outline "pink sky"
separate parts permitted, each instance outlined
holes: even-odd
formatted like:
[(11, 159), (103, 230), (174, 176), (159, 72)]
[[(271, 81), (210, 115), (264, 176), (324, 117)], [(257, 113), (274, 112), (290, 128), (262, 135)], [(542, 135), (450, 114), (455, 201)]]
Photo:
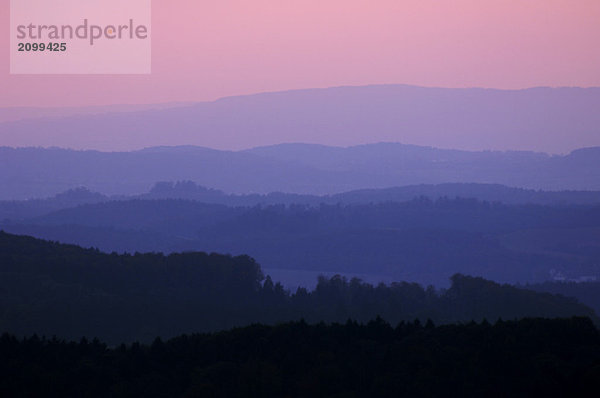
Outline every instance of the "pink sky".
[[(212, 100), (223, 96), (300, 88), (383, 83), (398, 83), (445, 87), (471, 87), (520, 88), (536, 86), (600, 86), (600, 0), (237, 0), (153, 0), (152, 49), (153, 53), (152, 76), (37, 76), (9, 75), (9, 36), (0, 34), (0, 106), (60, 106)], [(0, 26), (9, 25), (9, 0), (0, 0)]]

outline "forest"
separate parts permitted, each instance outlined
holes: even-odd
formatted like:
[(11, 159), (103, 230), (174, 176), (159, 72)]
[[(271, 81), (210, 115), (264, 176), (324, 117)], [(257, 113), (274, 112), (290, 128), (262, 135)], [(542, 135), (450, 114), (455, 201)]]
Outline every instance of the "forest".
[(391, 324), (379, 317), (365, 323), (354, 322), (309, 324), (303, 320), (271, 326), (257, 324), (211, 334), (185, 334), (166, 341), (157, 338), (150, 344), (123, 344), (110, 347), (98, 340), (81, 339), (73, 342), (55, 338), (42, 338), (36, 335), (23, 339), (4, 333), (0, 339), (0, 396), (161, 397), (396, 397), (400, 396), (421, 397), (453, 396), (458, 397), (595, 397), (600, 386), (600, 333), (588, 318), (499, 320), (493, 323), (487, 321), (438, 326), (431, 322), (410, 321)]
[(407, 282), (373, 285), (354, 278), (349, 280), (342, 276), (320, 277), (314, 289), (299, 288), (292, 293), (263, 272), (259, 264), (252, 257), (189, 252), (166, 255), (159, 253), (111, 254), (89, 249), (0, 232), (0, 330), (23, 336), (35, 334), (77, 340), (83, 336), (100, 339), (110, 344), (135, 341), (150, 342), (157, 337), (170, 338), (184, 333), (217, 331), (257, 323), (273, 324), (303, 319), (309, 322), (344, 322), (349, 319), (365, 323), (379, 315), (392, 324), (419, 319), (424, 323), (429, 319), (437, 324), (531, 317), (552, 318), (578, 316), (587, 317), (600, 324), (593, 309), (569, 297), (530, 290), (461, 274), (452, 275), (449, 289), (438, 289)]

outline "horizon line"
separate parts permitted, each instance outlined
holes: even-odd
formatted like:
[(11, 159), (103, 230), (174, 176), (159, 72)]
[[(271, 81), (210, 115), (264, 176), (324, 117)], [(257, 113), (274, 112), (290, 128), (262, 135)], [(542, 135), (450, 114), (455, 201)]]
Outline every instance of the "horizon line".
[(60, 150), (76, 152), (119, 153), (134, 153), (147, 151), (155, 149), (173, 150), (178, 149), (203, 150), (222, 152), (241, 153), (263, 148), (269, 148), (287, 146), (295, 146), (316, 147), (336, 149), (348, 149), (362, 147), (382, 145), (393, 145), (426, 149), (446, 151), (454, 151), (472, 153), (520, 153), (543, 154), (552, 157), (563, 157), (568, 156), (577, 151), (583, 150), (600, 148), (600, 146), (588, 146), (576, 148), (568, 152), (562, 153), (554, 153), (532, 150), (523, 150), (509, 149), (505, 150), (495, 149), (486, 149), (472, 150), (421, 145), (391, 141), (380, 141), (344, 146), (330, 145), (306, 142), (283, 142), (275, 144), (254, 146), (237, 150), (216, 148), (205, 146), (189, 144), (177, 145), (165, 145), (147, 146), (129, 150), (109, 151), (90, 148), (83, 149), (55, 146), (16, 146), (0, 145), (0, 149), (21, 150)]
[(23, 105), (0, 107), (0, 109), (68, 109), (98, 108), (116, 106), (145, 106), (172, 105), (175, 107), (180, 107), (193, 106), (197, 104), (208, 103), (213, 103), (232, 98), (247, 97), (291, 92), (351, 88), (384, 87), (398, 86), (415, 88), (449, 90), (482, 90), (508, 92), (514, 92), (541, 89), (559, 90), (564, 89), (579, 89), (583, 90), (592, 89), (600, 89), (600, 86), (532, 86), (520, 88), (506, 88), (475, 86), (457, 87), (445, 86), (431, 86), (415, 84), (397, 83), (373, 83), (369, 84), (354, 84), (314, 87), (295, 88), (276, 90), (257, 91), (250, 93), (244, 93), (221, 96), (208, 100), (173, 100), (162, 102), (151, 102), (147, 103), (137, 102), (130, 102), (108, 103), (92, 105), (69, 105), (47, 106), (39, 105), (35, 106)]

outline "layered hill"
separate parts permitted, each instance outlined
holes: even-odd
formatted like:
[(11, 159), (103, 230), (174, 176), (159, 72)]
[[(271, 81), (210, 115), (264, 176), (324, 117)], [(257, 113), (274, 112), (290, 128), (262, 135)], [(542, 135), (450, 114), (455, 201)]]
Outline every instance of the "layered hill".
[(43, 198), (82, 186), (107, 195), (138, 195), (148, 192), (157, 181), (192, 181), (200, 185), (227, 192), (240, 194), (281, 192), (316, 195), (333, 194), (355, 190), (388, 188), (408, 185), (460, 183), (500, 184), (516, 188), (552, 190), (600, 190), (600, 147), (580, 149), (561, 156), (530, 152), (475, 152), (439, 149), (390, 143), (382, 143), (348, 148), (293, 144), (234, 152), (195, 147), (160, 147), (131, 152), (77, 151), (53, 148), (16, 148), (0, 147), (0, 200)]
[(60, 118), (30, 119), (0, 124), (0, 143), (11, 146), (56, 146), (79, 149), (95, 149), (105, 151), (128, 151), (150, 146), (193, 145), (232, 150), (237, 150), (286, 142), (303, 142), (322, 145), (351, 146), (372, 142), (404, 142), (418, 145), (467, 150), (534, 150), (552, 153), (564, 153), (578, 148), (600, 145), (599, 130), (600, 88), (538, 88), (515, 90), (431, 88), (402, 85), (374, 85), (286, 91), (224, 98), (219, 100), (163, 109), (67, 116)]
[[(557, 205), (553, 206), (526, 204), (512, 205), (484, 202), (473, 199), (436, 199), (420, 198), (406, 202), (390, 202), (351, 204), (227, 206), (180, 199), (122, 200), (88, 204), (56, 211), (23, 220), (5, 221), (0, 227), (10, 232), (100, 248), (105, 251), (130, 252), (161, 251), (166, 253), (192, 250), (251, 255), (269, 270), (303, 271), (312, 272), (312, 281), (320, 273), (369, 276), (370, 281), (410, 280), (426, 284), (444, 285), (452, 274), (457, 272), (490, 278), (501, 282), (528, 283), (557, 279), (578, 280), (600, 277), (597, 259), (600, 252), (600, 214), (598, 205)], [(287, 286), (295, 284), (293, 275), (285, 280)]]
[(165, 255), (153, 253), (129, 255), (105, 254), (96, 250), (58, 244), (0, 232), (0, 330), (20, 335), (38, 334), (78, 340), (81, 336), (98, 337), (112, 344), (128, 341), (148, 341), (158, 337), (170, 337), (178, 334), (217, 330), (259, 322), (274, 323), (303, 318), (310, 322), (331, 321), (344, 322), (349, 318), (361, 321), (372, 319), (378, 314), (394, 324), (402, 320), (431, 319), (439, 323), (501, 318), (586, 316), (597, 320), (594, 311), (572, 299), (545, 293), (540, 293), (457, 274), (452, 277), (452, 285), (448, 290), (440, 291), (408, 283), (373, 286), (355, 279), (349, 281), (341, 277), (321, 278), (315, 290), (298, 289), (293, 295), (285, 291), (281, 285), (264, 276), (259, 265), (247, 256), (235, 257), (194, 252)]

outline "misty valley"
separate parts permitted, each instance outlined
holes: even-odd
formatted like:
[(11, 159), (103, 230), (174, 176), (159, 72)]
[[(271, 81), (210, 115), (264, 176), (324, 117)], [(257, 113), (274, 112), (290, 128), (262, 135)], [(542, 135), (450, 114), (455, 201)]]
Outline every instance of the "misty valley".
[[(158, 183), (145, 194), (110, 196), (79, 187), (45, 199), (0, 201), (0, 318), (0, 351), (5, 375), (0, 388), (10, 395), (38, 395), (45, 391), (78, 396), (92, 387), (95, 395), (197, 396), (332, 395), (348, 390), (349, 394), (391, 396), (426, 391), (425, 395), (436, 395), (450, 389), (459, 395), (476, 395), (493, 387), (500, 395), (529, 390), (556, 397), (575, 387), (583, 394), (595, 386), (593, 364), (600, 364), (600, 226), (600, 193), (589, 191), (536, 191), (489, 184), (446, 184), (354, 191), (332, 195), (288, 194), (228, 194), (187, 181)], [(38, 371), (49, 375), (38, 383), (36, 373), (22, 362), (34, 353), (40, 359)], [(555, 339), (573, 339), (575, 354), (566, 355), (552, 344)], [(528, 380), (505, 382), (487, 378), (492, 371), (505, 376), (528, 373)], [(55, 372), (86, 375), (69, 384), (51, 376)], [(446, 360), (466, 367), (459, 377), (440, 365)], [(547, 385), (548, 372), (560, 372), (561, 378)], [(300, 356), (292, 347), (301, 340), (304, 347)], [(552, 358), (552, 365), (535, 358), (541, 354)], [(434, 374), (439, 380), (435, 386), (424, 387)], [(373, 369), (387, 369), (374, 382)], [(420, 365), (429, 370), (417, 376), (413, 374)], [(487, 359), (474, 359), (473, 352), (481, 352)], [(521, 339), (521, 346), (507, 339)], [(225, 387), (224, 379), (236, 381)]]
[(0, 397), (596, 397), (600, 388), (600, 151), (597, 138), (600, 95), (598, 88), (538, 88), (523, 90), (449, 89), (394, 85), (285, 91), (224, 98), (216, 101), (58, 108), (0, 108)]
[[(541, 204), (532, 203), (527, 191), (522, 191), (523, 201), (509, 204), (500, 201), (511, 189), (498, 186), (453, 184), (412, 188), (425, 194), (409, 200), (394, 200), (408, 195), (402, 191), (375, 190), (361, 198), (360, 191), (323, 197), (306, 195), (229, 195), (188, 183), (158, 184), (148, 193), (133, 197), (112, 198), (83, 189), (70, 191), (46, 200), (0, 202), (0, 227), (6, 231), (118, 253), (202, 251), (251, 256), (265, 268), (279, 275), (284, 286), (295, 290), (301, 283), (292, 277), (296, 271), (313, 272), (313, 287), (319, 273), (331, 275), (359, 276), (372, 283), (402, 281), (445, 287), (453, 274), (458, 272), (513, 284), (541, 283), (549, 280), (578, 281), (593, 281), (600, 278), (600, 208), (591, 194), (585, 204), (579, 192), (564, 193), (559, 197), (553, 192), (533, 191)], [(450, 198), (444, 193), (458, 192), (492, 198), (497, 194), (498, 202), (458, 197)]]

